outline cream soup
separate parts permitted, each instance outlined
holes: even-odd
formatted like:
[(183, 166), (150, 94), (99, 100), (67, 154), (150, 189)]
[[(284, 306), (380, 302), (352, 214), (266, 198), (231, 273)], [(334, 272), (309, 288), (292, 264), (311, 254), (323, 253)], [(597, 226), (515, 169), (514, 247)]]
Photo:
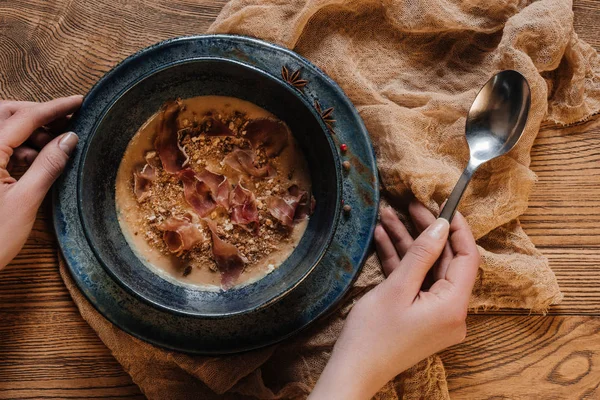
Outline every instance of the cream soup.
[(169, 102), (143, 125), (129, 143), (119, 168), (116, 183), (116, 205), (120, 226), (130, 246), (147, 266), (177, 282), (199, 286), (206, 290), (226, 289), (254, 282), (280, 266), (293, 251), (302, 237), (315, 204), (306, 161), (287, 125), (265, 110), (251, 103), (236, 98), (216, 96), (202, 96), (194, 98)]

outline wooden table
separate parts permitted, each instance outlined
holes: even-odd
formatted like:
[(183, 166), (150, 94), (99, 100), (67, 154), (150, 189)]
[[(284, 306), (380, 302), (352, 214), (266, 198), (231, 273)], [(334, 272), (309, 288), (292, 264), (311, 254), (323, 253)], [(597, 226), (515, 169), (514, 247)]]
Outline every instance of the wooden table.
[[(539, 177), (529, 208), (522, 221), (526, 231), (549, 260), (565, 295), (564, 303), (551, 309), (546, 317), (518, 311), (479, 314), (468, 317), (469, 333), (466, 342), (443, 353), (452, 395), (454, 399), (551, 399), (600, 398), (600, 117), (590, 121), (566, 128), (544, 126), (533, 148), (532, 167)], [(93, 2), (58, 0), (0, 0), (0, 98), (44, 100), (59, 96), (86, 92), (100, 76), (129, 54), (159, 40), (182, 34), (203, 33), (224, 5), (225, 0), (139, 0), (131, 1), (97, 0)], [(58, 274), (55, 239), (47, 203), (41, 211), (30, 239), (21, 253), (0, 275), (0, 398), (57, 399), (90, 397), (140, 399), (144, 397), (91, 329), (81, 318)], [(600, 51), (600, 0), (577, 0), (574, 7), (576, 32)]]

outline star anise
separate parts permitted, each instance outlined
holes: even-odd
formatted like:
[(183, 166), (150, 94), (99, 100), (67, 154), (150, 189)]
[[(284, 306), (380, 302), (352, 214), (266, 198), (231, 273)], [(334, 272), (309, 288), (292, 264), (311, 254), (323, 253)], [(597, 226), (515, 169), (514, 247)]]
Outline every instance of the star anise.
[(301, 79), (300, 80), (300, 76), (301, 68), (290, 74), (286, 66), (284, 65), (282, 68), (281, 74), (283, 79), (298, 90), (304, 87), (308, 82), (307, 80)]
[(330, 131), (331, 133), (335, 134), (335, 130), (334, 130), (333, 126), (336, 121), (337, 120), (333, 119), (333, 115), (334, 108), (332, 107), (323, 110), (318, 100), (315, 99), (314, 104), (317, 111), (321, 116), (324, 122)]

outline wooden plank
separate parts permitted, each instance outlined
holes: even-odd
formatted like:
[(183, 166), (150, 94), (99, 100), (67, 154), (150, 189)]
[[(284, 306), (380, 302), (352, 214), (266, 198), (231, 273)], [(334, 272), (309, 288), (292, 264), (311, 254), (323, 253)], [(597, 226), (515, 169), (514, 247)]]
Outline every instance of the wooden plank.
[(453, 400), (492, 399), (600, 399), (600, 343), (598, 339), (600, 332), (600, 317), (556, 316), (552, 317), (532, 316), (509, 317), (469, 316), (468, 321), (468, 334), (465, 342), (446, 351), (442, 355), (448, 376), (448, 384)]
[(541, 131), (533, 147), (531, 168), (537, 174), (539, 179), (532, 192), (528, 210), (521, 219), (524, 228), (538, 247), (596, 247), (600, 244), (600, 119), (596, 116), (588, 122), (564, 128), (548, 126)]
[(597, 0), (575, 0), (573, 5), (574, 17), (574, 22), (575, 32), (584, 40), (597, 49), (600, 49), (600, 26), (597, 21), (600, 21), (600, 2)]
[(0, 2), (0, 24), (1, 30), (0, 49), (0, 97), (24, 100), (43, 100), (69, 94), (86, 93), (99, 78), (119, 61), (142, 48), (171, 37), (204, 33), (227, 0), (180, 0), (176, 1), (160, 0), (153, 1), (147, 0), (126, 1), (98, 0), (94, 2), (58, 0), (11, 0)]
[(61, 311), (51, 310), (37, 311), (33, 309), (0, 312), (0, 399), (61, 399), (94, 397), (101, 398), (144, 399), (137, 387), (123, 370), (94, 332), (81, 317), (75, 308), (70, 306)]

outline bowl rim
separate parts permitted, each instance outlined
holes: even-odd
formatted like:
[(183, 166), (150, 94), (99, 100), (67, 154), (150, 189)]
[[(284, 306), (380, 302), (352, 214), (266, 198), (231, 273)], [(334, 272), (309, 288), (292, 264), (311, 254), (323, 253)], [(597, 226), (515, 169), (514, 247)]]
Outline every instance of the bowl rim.
[[(326, 239), (313, 263), (297, 278), (286, 283), (284, 290), (273, 294), (262, 300), (243, 308), (234, 311), (214, 313), (197, 312), (167, 305), (152, 296), (148, 296), (136, 288), (135, 284), (126, 279), (107, 263), (94, 244), (87, 222), (84, 218), (84, 207), (82, 195), (83, 177), (82, 171), (86, 162), (91, 143), (98, 129), (118, 102), (130, 91), (152, 76), (172, 68), (187, 64), (207, 62), (222, 62), (232, 64), (245, 69), (249, 69), (272, 81), (301, 101), (304, 107), (309, 110), (320, 127), (320, 131), (325, 137), (334, 161), (334, 167), (336, 178), (335, 203), (341, 202), (343, 188), (341, 182), (342, 176), (339, 155), (327, 128), (315, 110), (305, 98), (289, 87), (280, 79), (268, 72), (239, 61), (216, 56), (205, 56), (177, 61), (162, 65), (138, 77), (112, 98), (106, 106), (99, 114), (82, 149), (78, 167), (77, 190), (77, 207), (85, 236), (96, 258), (100, 264), (116, 282), (132, 294), (156, 308), (169, 312), (197, 318), (213, 318), (217, 319), (254, 312), (266, 307), (287, 295), (305, 280), (323, 258), (333, 239), (340, 221), (341, 214), (339, 207), (335, 208), (331, 226), (326, 235)], [(168, 287), (172, 285), (180, 287), (187, 291), (204, 291), (189, 285), (173, 282), (176, 278), (168, 279), (150, 268), (140, 259), (140, 263)], [(268, 275), (252, 283), (228, 290), (242, 290), (246, 287), (255, 285)], [(108, 72), (103, 78), (118, 72), (118, 66)], [(161, 46), (155, 45), (148, 48), (155, 50)], [(125, 59), (130, 61), (135, 60), (135, 55)], [(131, 247), (130, 243), (126, 240), (127, 244)], [(93, 88), (88, 94), (92, 94)], [(142, 51), (135, 54), (145, 53)]]

